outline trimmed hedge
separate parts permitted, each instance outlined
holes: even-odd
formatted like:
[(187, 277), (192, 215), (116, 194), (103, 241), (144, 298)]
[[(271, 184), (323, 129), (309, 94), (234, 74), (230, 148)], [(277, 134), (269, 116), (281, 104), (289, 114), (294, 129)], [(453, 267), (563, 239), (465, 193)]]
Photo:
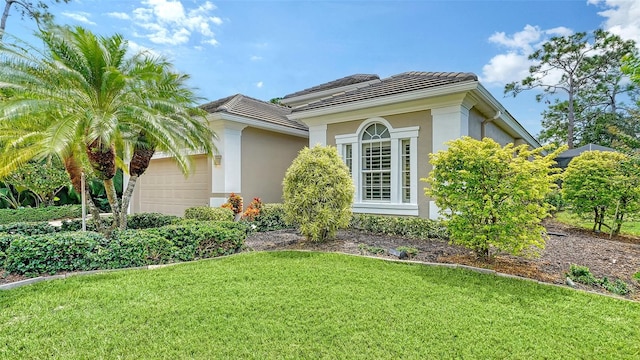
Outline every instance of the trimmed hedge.
[[(157, 213), (138, 213), (127, 216), (127, 229), (145, 229), (165, 226), (179, 222), (181, 218), (176, 216)], [(79, 231), (82, 227), (82, 219), (73, 219), (62, 222), (61, 231)], [(96, 229), (93, 220), (88, 220), (86, 226), (88, 231), (95, 231)], [(110, 224), (112, 218), (111, 217), (105, 217), (103, 220)]]
[(448, 239), (447, 229), (441, 222), (429, 219), (414, 217), (398, 217), (364, 214), (354, 214), (350, 226), (353, 229), (374, 233), (400, 236), (419, 239)]
[(14, 234), (6, 253), (4, 269), (12, 273), (24, 274), (28, 276), (33, 276), (46, 273), (53, 274), (57, 272), (99, 269), (100, 265), (98, 257), (99, 246), (105, 244), (105, 238), (100, 234), (89, 232), (77, 232), (75, 233), (59, 233), (27, 236)]
[(65, 206), (56, 206), (37, 208), (5, 209), (0, 209), (0, 224), (7, 224), (21, 222), (30, 222), (47, 221), (70, 218), (81, 217), (81, 205), (67, 205)]
[(268, 203), (263, 205), (259, 215), (255, 217), (254, 221), (250, 222), (251, 225), (255, 225), (255, 230), (259, 232), (294, 228), (292, 226), (287, 224), (284, 220), (284, 205), (280, 203)]
[(4, 233), (12, 235), (35, 235), (46, 234), (58, 232), (62, 228), (50, 225), (48, 222), (36, 222), (34, 223), (15, 223), (3, 225), (0, 225), (0, 233)]
[(232, 210), (227, 208), (214, 208), (206, 206), (202, 206), (198, 207), (192, 207), (185, 210), (184, 219), (192, 219), (204, 221), (234, 221), (234, 214)]
[(151, 233), (167, 239), (177, 248), (173, 254), (173, 260), (185, 261), (231, 254), (242, 248), (247, 232), (245, 226), (231, 222), (201, 222), (197, 223), (186, 223), (167, 226), (159, 228), (145, 230)]
[(103, 235), (93, 232), (66, 232), (32, 235), (10, 235), (0, 234), (0, 266), (4, 261), (4, 269), (9, 272), (31, 276), (47, 273), (52, 274), (58, 272), (133, 267), (177, 261), (186, 261), (235, 253), (243, 246), (247, 233), (247, 228), (245, 224), (229, 222), (201, 222), (192, 220), (185, 223), (150, 229), (136, 230), (114, 231), (111, 239), (106, 239)]

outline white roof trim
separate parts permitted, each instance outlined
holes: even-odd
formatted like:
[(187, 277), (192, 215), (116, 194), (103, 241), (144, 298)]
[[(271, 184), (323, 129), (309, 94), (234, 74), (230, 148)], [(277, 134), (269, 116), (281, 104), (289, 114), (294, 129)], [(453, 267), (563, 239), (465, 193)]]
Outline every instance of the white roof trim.
[(309, 138), (309, 134), (308, 130), (297, 129), (286, 126), (249, 118), (227, 113), (211, 113), (206, 116), (208, 121), (224, 120), (238, 123), (256, 128), (305, 138)]
[(460, 92), (465, 92), (476, 89), (479, 83), (476, 81), (467, 81), (459, 83), (397, 94), (384, 96), (337, 105), (330, 106), (317, 109), (305, 110), (287, 115), (288, 119), (296, 120), (349, 111), (364, 109), (372, 107), (398, 103), (414, 100), (453, 94)]

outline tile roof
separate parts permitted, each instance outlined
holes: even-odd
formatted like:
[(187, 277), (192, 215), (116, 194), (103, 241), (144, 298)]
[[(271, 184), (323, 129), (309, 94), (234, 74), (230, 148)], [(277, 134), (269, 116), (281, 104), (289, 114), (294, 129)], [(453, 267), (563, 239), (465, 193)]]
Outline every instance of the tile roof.
[(348, 76), (342, 78), (325, 83), (293, 93), (284, 96), (283, 99), (286, 99), (308, 94), (321, 91), (328, 90), (345, 86), (356, 84), (373, 80), (379, 80), (379, 76), (374, 74), (356, 74)]
[(217, 100), (201, 105), (200, 108), (210, 113), (226, 113), (274, 124), (301, 130), (308, 130), (307, 126), (297, 121), (288, 119), (287, 115), (291, 113), (291, 109), (286, 107), (266, 102), (240, 94), (236, 94), (228, 97)]
[(302, 106), (293, 110), (295, 112), (321, 108), (375, 98), (418, 90), (463, 82), (475, 81), (479, 80), (474, 73), (450, 72), (406, 72), (383, 79), (379, 82), (373, 83), (366, 86), (343, 93)]

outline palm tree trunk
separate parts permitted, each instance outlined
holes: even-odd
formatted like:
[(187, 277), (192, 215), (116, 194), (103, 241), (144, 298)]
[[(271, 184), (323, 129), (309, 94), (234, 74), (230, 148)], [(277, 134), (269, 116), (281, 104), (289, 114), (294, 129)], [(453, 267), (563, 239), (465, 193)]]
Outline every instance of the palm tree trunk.
[(127, 220), (126, 216), (132, 195), (139, 176), (135, 175), (131, 175), (128, 182), (127, 187), (123, 194), (122, 198), (121, 215), (120, 225), (120, 229), (126, 229), (127, 225)]
[(14, 1), (12, 0), (4, 0), (6, 1), (5, 6), (0, 23), (0, 41), (2, 40), (6, 27), (6, 21), (7, 21), (11, 6), (12, 5)]
[(112, 210), (113, 218), (113, 222), (111, 228), (114, 229), (119, 227), (120, 221), (120, 208), (114, 183), (113, 178), (104, 180), (103, 181), (108, 201)]
[[(64, 159), (64, 165), (66, 170), (69, 175), (72, 185), (75, 191), (80, 195), (82, 195), (82, 169), (73, 155), (70, 155)], [(93, 201), (90, 191), (89, 187), (85, 187), (85, 193), (87, 204), (98, 232), (102, 232), (103, 226), (101, 219), (99, 210)]]

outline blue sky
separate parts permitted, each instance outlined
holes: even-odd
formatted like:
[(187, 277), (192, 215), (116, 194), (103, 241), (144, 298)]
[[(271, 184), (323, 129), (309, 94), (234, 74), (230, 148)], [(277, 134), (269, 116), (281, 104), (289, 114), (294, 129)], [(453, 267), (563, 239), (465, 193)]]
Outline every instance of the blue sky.
[[(579, 31), (590, 31), (600, 27), (636, 41), (640, 41), (640, 0), (588, 0), (432, 1), (227, 1), (175, 0), (72, 0), (70, 4), (51, 5), (57, 23), (80, 25), (102, 35), (122, 34), (134, 49), (149, 49), (170, 58), (178, 70), (192, 75), (192, 84), (207, 101), (239, 93), (266, 100), (355, 73), (373, 73), (385, 77), (407, 71), (461, 71), (477, 73), (481, 81), (534, 136), (540, 131), (540, 114), (544, 106), (535, 102), (533, 93), (519, 95), (516, 99), (503, 97), (503, 84), (523, 78), (529, 65), (526, 56), (549, 37)], [(25, 38), (35, 30), (34, 23), (24, 20), (14, 11), (7, 25), (7, 32)]]

